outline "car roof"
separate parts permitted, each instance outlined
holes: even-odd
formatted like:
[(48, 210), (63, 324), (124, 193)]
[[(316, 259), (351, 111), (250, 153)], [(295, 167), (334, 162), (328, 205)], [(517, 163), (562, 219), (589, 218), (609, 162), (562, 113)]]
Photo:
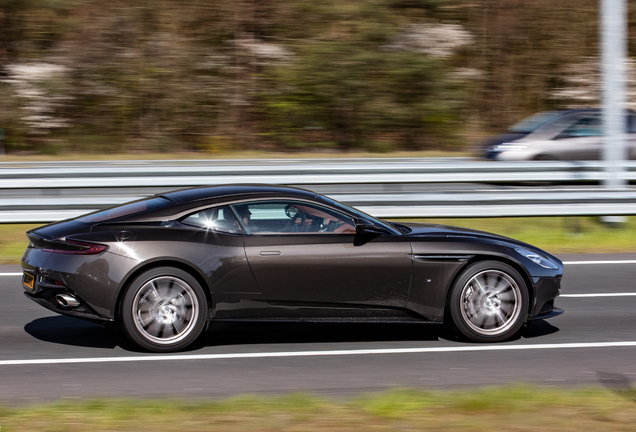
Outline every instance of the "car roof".
[[(600, 113), (602, 112), (602, 108), (578, 108), (576, 109), (548, 111), (545, 112), (552, 112), (557, 113), (561, 115), (571, 114), (592, 113)], [(623, 110), (627, 113), (633, 114), (634, 110), (628, 109)]]
[(184, 189), (169, 192), (158, 195), (169, 199), (177, 203), (185, 203), (197, 201), (208, 200), (224, 197), (225, 198), (231, 197), (235, 199), (258, 197), (274, 197), (279, 196), (284, 197), (315, 198), (317, 194), (311, 191), (287, 186), (277, 185), (255, 184), (232, 184), (230, 185), (208, 186)]

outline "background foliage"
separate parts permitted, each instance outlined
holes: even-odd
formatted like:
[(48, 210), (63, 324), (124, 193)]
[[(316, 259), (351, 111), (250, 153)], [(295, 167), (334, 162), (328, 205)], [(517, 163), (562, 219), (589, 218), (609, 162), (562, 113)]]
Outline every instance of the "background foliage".
[(538, 110), (597, 104), (598, 0), (526, 0), (271, 0), (130, 0), (0, 0), (0, 128), (5, 128), (7, 150), (61, 151), (208, 150), (274, 148), (292, 149), (311, 146), (376, 150), (457, 148), (470, 146), (480, 137)]

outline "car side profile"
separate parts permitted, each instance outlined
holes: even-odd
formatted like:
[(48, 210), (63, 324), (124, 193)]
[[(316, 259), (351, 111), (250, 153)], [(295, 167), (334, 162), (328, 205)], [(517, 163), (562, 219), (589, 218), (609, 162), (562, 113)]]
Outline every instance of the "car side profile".
[(477, 342), (499, 342), (513, 337), (525, 323), (561, 314), (553, 304), (560, 291), (563, 266), (558, 258), (527, 244), (512, 239), (469, 229), (429, 224), (404, 224), (380, 220), (329, 198), (306, 190), (274, 185), (225, 185), (173, 191), (34, 229), (27, 233), (30, 243), (22, 259), (24, 293), (28, 298), (57, 313), (119, 327), (131, 340), (149, 351), (162, 352), (181, 350), (193, 343), (211, 323), (229, 321), (447, 323), (462, 337)]
[[(541, 160), (600, 160), (603, 156), (603, 138), (601, 109), (576, 109), (574, 110), (541, 112), (533, 115), (511, 126), (506, 133), (492, 137), (482, 144), (483, 154), (486, 159), (506, 161)], [(636, 112), (626, 111), (626, 158), (631, 159), (636, 159)]]

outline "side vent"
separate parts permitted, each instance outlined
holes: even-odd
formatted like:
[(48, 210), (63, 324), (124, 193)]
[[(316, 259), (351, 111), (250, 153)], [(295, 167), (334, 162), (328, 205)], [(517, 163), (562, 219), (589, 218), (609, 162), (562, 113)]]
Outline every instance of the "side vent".
[(465, 255), (433, 254), (412, 254), (412, 259), (419, 261), (445, 261), (450, 262), (465, 261), (469, 260), (475, 256), (473, 255)]

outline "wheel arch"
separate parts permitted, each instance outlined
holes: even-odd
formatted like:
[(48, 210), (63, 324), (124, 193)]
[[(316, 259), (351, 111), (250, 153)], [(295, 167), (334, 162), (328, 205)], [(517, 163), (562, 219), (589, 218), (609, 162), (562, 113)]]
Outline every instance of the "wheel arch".
[(444, 306), (444, 319), (446, 322), (450, 301), (450, 297), (452, 292), (452, 288), (463, 273), (467, 267), (478, 262), (489, 261), (497, 261), (508, 265), (517, 271), (522, 278), (528, 291), (529, 302), (527, 313), (529, 317), (534, 307), (535, 298), (534, 285), (531, 277), (526, 268), (519, 263), (511, 259), (504, 256), (494, 255), (477, 255), (466, 262), (466, 265), (462, 266), (456, 273), (447, 287)]
[(206, 298), (208, 309), (212, 307), (212, 299), (208, 283), (202, 273), (193, 265), (177, 260), (167, 258), (165, 259), (159, 259), (142, 264), (131, 271), (126, 277), (120, 287), (115, 304), (115, 318), (118, 323), (121, 318), (121, 304), (126, 291), (132, 282), (141, 274), (149, 270), (159, 267), (172, 267), (177, 268), (186, 272), (196, 279), (202, 288)]

